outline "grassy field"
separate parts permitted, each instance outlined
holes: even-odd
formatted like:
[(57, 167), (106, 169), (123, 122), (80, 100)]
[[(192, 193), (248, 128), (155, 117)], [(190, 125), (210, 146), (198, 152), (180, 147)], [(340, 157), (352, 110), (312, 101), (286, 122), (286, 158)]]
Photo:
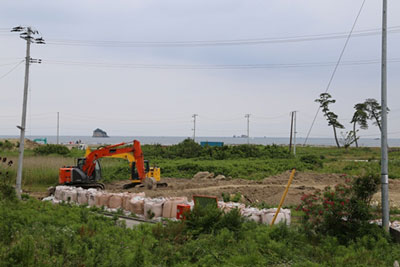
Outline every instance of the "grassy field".
[[(380, 148), (358, 148), (340, 149), (332, 147), (298, 147), (296, 157), (287, 154), (287, 147), (273, 146), (246, 146), (227, 148), (216, 150), (198, 147), (180, 150), (174, 146), (167, 147), (144, 145), (143, 149), (145, 157), (154, 165), (161, 167), (163, 177), (189, 178), (199, 171), (207, 171), (232, 177), (255, 180), (278, 174), (296, 167), (299, 171), (325, 173), (344, 173), (352, 175), (361, 175), (368, 170), (379, 174), (380, 168)], [(33, 150), (26, 150), (24, 159), (23, 180), (23, 187), (30, 191), (42, 190), (46, 187), (56, 184), (58, 180), (58, 171), (61, 166), (74, 165), (75, 158), (84, 155), (83, 151), (74, 150), (66, 155), (51, 154), (47, 155), (37, 155)], [(120, 180), (129, 178), (130, 172), (127, 161), (119, 159), (109, 159), (103, 158), (101, 162), (105, 181)], [(389, 178), (400, 178), (400, 149), (391, 148), (389, 154)], [(18, 155), (17, 151), (0, 151), (0, 157), (6, 157), (14, 162), (13, 166), (9, 168), (10, 177), (16, 177), (17, 161)]]

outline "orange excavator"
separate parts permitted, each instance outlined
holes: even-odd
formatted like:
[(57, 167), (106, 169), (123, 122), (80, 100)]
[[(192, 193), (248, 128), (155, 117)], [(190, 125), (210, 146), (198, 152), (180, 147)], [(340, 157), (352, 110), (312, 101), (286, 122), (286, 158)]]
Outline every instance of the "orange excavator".
[(102, 179), (101, 172), (101, 167), (99, 159), (106, 157), (121, 157), (121, 154), (130, 161), (131, 171), (130, 184), (124, 186), (125, 189), (138, 185), (141, 186), (145, 186), (150, 189), (157, 187), (164, 187), (168, 184), (160, 182), (160, 169), (155, 167), (149, 167), (148, 161), (145, 161), (143, 155), (140, 142), (136, 140), (133, 141), (133, 146), (126, 146), (128, 143), (121, 143), (100, 148), (87, 154), (85, 158), (77, 158), (77, 166), (66, 166), (59, 169), (59, 184), (64, 185), (77, 186), (85, 188), (92, 188), (105, 189), (104, 184), (98, 181)]

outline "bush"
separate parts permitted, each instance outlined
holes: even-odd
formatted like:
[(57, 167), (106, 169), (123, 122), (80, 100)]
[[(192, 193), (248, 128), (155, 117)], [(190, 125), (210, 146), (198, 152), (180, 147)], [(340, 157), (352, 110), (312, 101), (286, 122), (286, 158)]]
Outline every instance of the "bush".
[(323, 166), (323, 163), (321, 159), (317, 156), (312, 154), (308, 155), (305, 155), (300, 157), (300, 161), (307, 164), (320, 168), (324, 167)]
[(44, 145), (34, 148), (34, 153), (37, 155), (47, 155), (52, 154), (67, 155), (71, 152), (70, 151), (67, 147), (63, 145), (51, 144), (47, 144), (45, 145)]
[(14, 145), (10, 142), (7, 140), (3, 141), (5, 142), (0, 141), (0, 149), (3, 150), (10, 150), (14, 148)]
[(13, 161), (9, 160), (5, 157), (1, 158), (0, 156), (0, 199), (14, 200), (16, 199), (16, 195), (15, 188), (11, 185), (12, 181), (11, 173), (10, 169), (13, 165)]
[(302, 222), (304, 230), (309, 234), (324, 234), (335, 236), (342, 242), (346, 243), (351, 240), (355, 240), (358, 237), (376, 232), (377, 225), (372, 225), (368, 222), (373, 218), (370, 203), (371, 197), (378, 191), (379, 178), (375, 175), (370, 174), (353, 179), (347, 179), (345, 184), (339, 184), (332, 188), (328, 186), (322, 191), (318, 190), (312, 194), (304, 195), (301, 199), (301, 203), (296, 210), (302, 210), (304, 214)]

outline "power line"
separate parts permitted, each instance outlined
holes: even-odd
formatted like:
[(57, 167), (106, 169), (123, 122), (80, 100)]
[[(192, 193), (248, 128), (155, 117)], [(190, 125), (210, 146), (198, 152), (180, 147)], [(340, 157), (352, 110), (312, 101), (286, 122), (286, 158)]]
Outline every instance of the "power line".
[[(101, 62), (79, 61), (53, 60), (42, 60), (43, 63), (54, 65), (75, 66), (100, 67), (103, 68), (116, 68), (139, 69), (179, 69), (183, 70), (212, 69), (218, 70), (219, 69), (269, 69), (296, 68), (304, 68), (321, 67), (338, 66), (337, 62), (314, 62), (292, 63), (266, 64), (205, 64), (201, 65), (191, 64), (141, 64), (120, 63), (114, 62)], [(379, 59), (369, 59), (367, 60), (361, 60), (345, 61), (341, 62), (341, 66), (356, 66), (377, 64), (381, 63)], [(392, 58), (387, 61), (391, 63), (396, 63), (400, 62), (400, 58)]]
[[(352, 26), (351, 30), (348, 35), (337, 62), (335, 66), (331, 76), (326, 87), (325, 93), (327, 93), (334, 78), (339, 65), (344, 54), (344, 53), (349, 41), (357, 22), (360, 15), (364, 6), (366, 0), (363, 0), (363, 1), (356, 17)], [(308, 132), (305, 140), (303, 145), (305, 145), (307, 142), (312, 129), (321, 107), (319, 106), (317, 110), (313, 120), (310, 128)]]
[[(176, 41), (125, 41), (103, 40), (91, 40), (67, 39), (47, 38), (47, 43), (53, 45), (78, 46), (116, 47), (124, 48), (137, 47), (189, 47), (212, 46), (244, 45), (274, 44), (299, 42), (314, 41), (338, 39), (344, 39), (348, 37), (349, 33), (347, 32), (335, 32), (337, 33), (332, 33), (308, 35), (304, 35), (280, 37), (265, 37), (261, 38), (239, 39), (213, 40)], [(353, 37), (362, 37), (376, 35), (380, 34), (382, 30), (375, 28), (371, 29), (361, 30), (353, 33)], [(388, 29), (388, 32), (393, 33), (400, 33), (400, 26), (393, 26)]]
[(19, 62), (12, 68), (6, 73), (4, 75), (0, 76), (0, 80), (1, 79), (5, 77), (13, 71), (20, 65), (25, 61), (23, 60)]

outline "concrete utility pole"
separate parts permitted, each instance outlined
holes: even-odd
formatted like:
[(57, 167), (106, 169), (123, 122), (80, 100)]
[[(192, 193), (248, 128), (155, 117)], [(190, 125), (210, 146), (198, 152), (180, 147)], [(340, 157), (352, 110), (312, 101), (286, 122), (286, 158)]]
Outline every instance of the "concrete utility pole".
[(34, 30), (30, 27), (17, 26), (12, 29), (11, 32), (21, 32), (20, 37), (26, 41), (26, 47), (25, 70), (24, 92), (23, 95), (23, 106), (22, 113), (21, 126), (17, 126), (20, 130), (19, 153), (18, 165), (16, 183), (16, 193), (18, 198), (20, 199), (22, 190), (21, 188), (22, 180), (23, 159), (24, 149), (24, 144), (26, 125), (27, 100), (28, 96), (29, 69), (30, 63), (41, 63), (41, 60), (30, 59), (30, 43), (45, 44), (44, 40), (40, 37), (36, 38), (34, 36), (40, 33), (38, 31)]
[(57, 112), (57, 144), (59, 144), (59, 112)]
[(252, 114), (247, 114), (246, 113), (245, 118), (247, 118), (247, 144), (251, 143), (250, 142), (249, 137), (250, 139), (249, 132), (249, 126), (250, 120), (249, 122), (250, 116)]
[(289, 148), (289, 154), (291, 154), (292, 144), (293, 127), (294, 112), (292, 112), (294, 111), (290, 112), (291, 120), (290, 133)]
[(197, 118), (198, 114), (193, 114), (192, 116), (194, 125), (193, 126), (193, 141), (195, 141), (196, 135), (196, 116)]
[(381, 79), (381, 99), (382, 115), (381, 148), (381, 186), (382, 208), (382, 225), (385, 230), (389, 232), (389, 203), (388, 180), (388, 154), (387, 147), (388, 149), (387, 136), (387, 0), (383, 0), (382, 28), (382, 46)]
[(293, 153), (295, 157), (296, 154), (296, 135), (297, 133), (296, 128), (297, 112), (298, 111), (293, 111), (294, 115), (294, 137), (293, 144), (294, 142), (293, 149)]

